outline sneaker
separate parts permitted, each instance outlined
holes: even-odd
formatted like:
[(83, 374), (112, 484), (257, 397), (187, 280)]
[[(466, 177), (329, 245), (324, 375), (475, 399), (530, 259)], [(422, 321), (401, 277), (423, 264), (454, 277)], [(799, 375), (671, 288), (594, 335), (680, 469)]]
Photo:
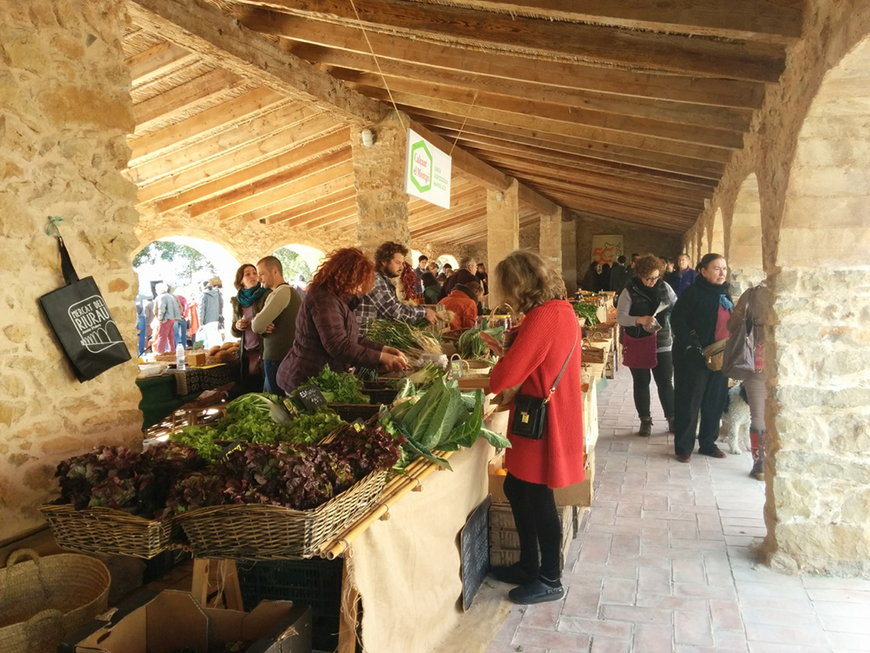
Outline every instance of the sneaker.
[(509, 597), (514, 603), (521, 604), (534, 604), (560, 600), (564, 595), (564, 589), (561, 584), (557, 587), (553, 587), (538, 579), (515, 588), (509, 592)]
[(490, 574), (497, 580), (506, 584), (519, 585), (524, 585), (532, 582), (537, 578), (537, 574), (534, 575), (530, 574), (520, 566), (520, 562), (509, 566), (493, 566), (490, 570)]
[(638, 435), (642, 437), (650, 437), (653, 423), (651, 418), (641, 418), (641, 423)]

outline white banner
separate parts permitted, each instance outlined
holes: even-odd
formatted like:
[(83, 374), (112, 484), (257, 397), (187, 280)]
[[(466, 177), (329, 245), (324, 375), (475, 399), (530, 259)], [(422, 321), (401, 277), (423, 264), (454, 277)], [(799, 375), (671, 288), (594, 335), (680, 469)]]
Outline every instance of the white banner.
[(450, 208), (451, 167), (452, 163), (451, 157), (427, 141), (413, 130), (409, 129), (408, 141), (405, 190), (409, 194), (444, 208)]

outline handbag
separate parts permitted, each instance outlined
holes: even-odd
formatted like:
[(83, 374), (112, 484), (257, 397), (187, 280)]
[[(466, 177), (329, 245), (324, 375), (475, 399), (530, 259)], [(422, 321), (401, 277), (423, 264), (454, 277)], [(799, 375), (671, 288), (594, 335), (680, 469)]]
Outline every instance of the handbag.
[(704, 348), (701, 352), (707, 366), (712, 371), (718, 371), (722, 370), (724, 353), (728, 339), (721, 339)]
[(749, 315), (754, 298), (750, 296), (747, 302), (747, 315), (744, 321), (744, 328), (738, 328), (729, 338), (725, 347), (722, 368), (722, 373), (728, 377), (740, 381), (747, 379), (758, 370), (756, 358), (758, 343), (754, 317)]
[(541, 440), (544, 436), (548, 405), (555, 391), (560, 380), (564, 373), (576, 347), (577, 341), (577, 333), (575, 339), (568, 356), (553, 384), (547, 397), (543, 398), (518, 393), (514, 398), (514, 412), (510, 432), (514, 435), (534, 440)]
[(78, 380), (82, 382), (92, 379), (112, 367), (130, 360), (131, 356), (99, 290), (92, 276), (79, 279), (62, 238), (58, 234), (57, 239), (60, 252), (62, 272), (66, 285), (39, 298), (40, 305), (66, 356), (69, 361)]
[(630, 336), (624, 329), (622, 338), (623, 342), (623, 363), (626, 367), (634, 369), (654, 369), (657, 365), (657, 338), (655, 334), (637, 338)]

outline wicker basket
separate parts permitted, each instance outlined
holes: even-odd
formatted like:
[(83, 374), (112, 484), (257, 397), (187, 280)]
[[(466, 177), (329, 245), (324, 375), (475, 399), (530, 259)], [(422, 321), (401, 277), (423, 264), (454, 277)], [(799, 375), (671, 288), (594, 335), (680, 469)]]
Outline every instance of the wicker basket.
[(59, 554), (41, 558), (32, 550), (20, 549), (10, 554), (6, 568), (0, 570), (0, 650), (4, 653), (54, 653), (63, 639), (88, 623), (106, 609), (111, 577), (104, 564), (91, 557), (74, 554)]
[(100, 507), (77, 510), (70, 504), (48, 504), (40, 507), (48, 522), (58, 543), (62, 548), (78, 552), (122, 555), (150, 559), (163, 552), (173, 543), (183, 541), (181, 529), (171, 520), (162, 521), (150, 520), (118, 510)]
[(188, 536), (195, 558), (221, 558), (241, 560), (293, 560), (318, 556), (321, 546), (337, 535), (371, 507), (378, 499), (385, 484), (387, 471), (377, 471), (372, 473), (341, 494), (314, 509), (302, 511), (277, 506), (248, 504), (215, 506), (196, 509), (175, 518)]

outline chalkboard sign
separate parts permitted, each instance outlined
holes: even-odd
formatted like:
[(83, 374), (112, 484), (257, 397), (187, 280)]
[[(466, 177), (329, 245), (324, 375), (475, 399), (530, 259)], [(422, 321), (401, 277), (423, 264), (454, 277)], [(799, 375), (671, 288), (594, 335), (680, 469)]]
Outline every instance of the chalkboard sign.
[(489, 525), (491, 498), (488, 496), (473, 512), (467, 521), (460, 534), (461, 550), (461, 569), (463, 585), (463, 608), (466, 612), (471, 606), (472, 602), (485, 578), (489, 570)]
[(307, 410), (313, 411), (318, 407), (326, 404), (327, 403), (325, 398), (318, 387), (314, 385), (308, 385), (297, 388), (296, 395), (297, 397), (302, 403)]
[(234, 441), (222, 450), (218, 456), (217, 459), (223, 462), (226, 462), (231, 454), (236, 451), (240, 451), (247, 445), (241, 441)]

